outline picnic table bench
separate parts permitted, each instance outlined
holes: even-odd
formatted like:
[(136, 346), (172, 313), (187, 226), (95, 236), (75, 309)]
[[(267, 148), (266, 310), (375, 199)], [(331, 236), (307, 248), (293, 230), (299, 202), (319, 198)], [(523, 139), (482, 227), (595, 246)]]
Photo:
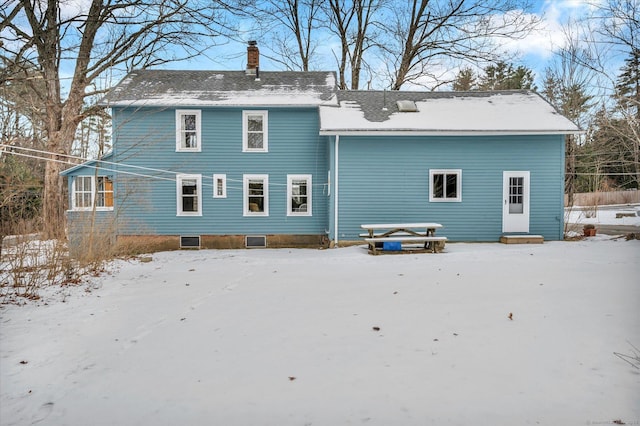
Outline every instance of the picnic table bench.
[(443, 236), (435, 236), (436, 230), (444, 226), (437, 223), (393, 223), (389, 224), (364, 224), (360, 227), (368, 232), (359, 235), (368, 243), (370, 253), (374, 255), (378, 255), (381, 247), (384, 250), (385, 243), (400, 243), (400, 248), (393, 250), (397, 252), (402, 250), (402, 244), (418, 244), (423, 247), (419, 251), (430, 251), (435, 253), (443, 249), (447, 238)]

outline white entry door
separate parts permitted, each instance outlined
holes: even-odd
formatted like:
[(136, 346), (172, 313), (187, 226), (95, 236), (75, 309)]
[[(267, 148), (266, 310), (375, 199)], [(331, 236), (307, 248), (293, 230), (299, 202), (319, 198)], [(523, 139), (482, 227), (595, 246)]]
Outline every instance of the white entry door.
[(530, 175), (530, 171), (503, 171), (503, 222), (502, 231), (506, 233), (513, 232), (529, 232), (529, 211)]

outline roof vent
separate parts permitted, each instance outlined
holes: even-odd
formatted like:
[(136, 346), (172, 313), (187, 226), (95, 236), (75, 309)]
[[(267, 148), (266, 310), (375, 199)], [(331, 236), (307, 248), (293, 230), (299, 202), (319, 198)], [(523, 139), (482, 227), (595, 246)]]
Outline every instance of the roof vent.
[(416, 112), (418, 111), (417, 106), (415, 102), (410, 100), (400, 100), (396, 102), (398, 109), (401, 112)]

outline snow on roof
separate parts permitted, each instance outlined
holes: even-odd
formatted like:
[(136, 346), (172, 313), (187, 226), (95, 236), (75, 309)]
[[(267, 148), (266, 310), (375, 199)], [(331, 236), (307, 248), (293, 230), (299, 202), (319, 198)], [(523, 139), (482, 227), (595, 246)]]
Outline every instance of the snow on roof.
[[(420, 134), (502, 134), (507, 133), (530, 134), (562, 134), (581, 133), (579, 127), (559, 113), (538, 94), (527, 91), (469, 92), (344, 91), (338, 93), (339, 106), (320, 106), (320, 133), (328, 135), (335, 134), (356, 134), (369, 133), (376, 134), (405, 133), (410, 132)], [(399, 112), (397, 101), (414, 101), (417, 107), (417, 112)]]
[(316, 106), (326, 104), (336, 105), (336, 80), (334, 72), (259, 72), (259, 79), (254, 75), (247, 75), (245, 71), (186, 71), (164, 70), (142, 70), (132, 72), (114, 88), (101, 100), (101, 104), (107, 106), (294, 106)]

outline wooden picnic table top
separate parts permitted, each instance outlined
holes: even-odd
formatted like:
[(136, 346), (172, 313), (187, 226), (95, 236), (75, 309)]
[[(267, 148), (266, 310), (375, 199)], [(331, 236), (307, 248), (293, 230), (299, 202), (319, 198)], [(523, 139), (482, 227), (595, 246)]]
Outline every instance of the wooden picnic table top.
[(438, 229), (443, 227), (443, 225), (438, 223), (394, 223), (390, 224), (365, 224), (361, 225), (362, 229), (376, 230), (389, 229), (398, 229), (417, 228)]

